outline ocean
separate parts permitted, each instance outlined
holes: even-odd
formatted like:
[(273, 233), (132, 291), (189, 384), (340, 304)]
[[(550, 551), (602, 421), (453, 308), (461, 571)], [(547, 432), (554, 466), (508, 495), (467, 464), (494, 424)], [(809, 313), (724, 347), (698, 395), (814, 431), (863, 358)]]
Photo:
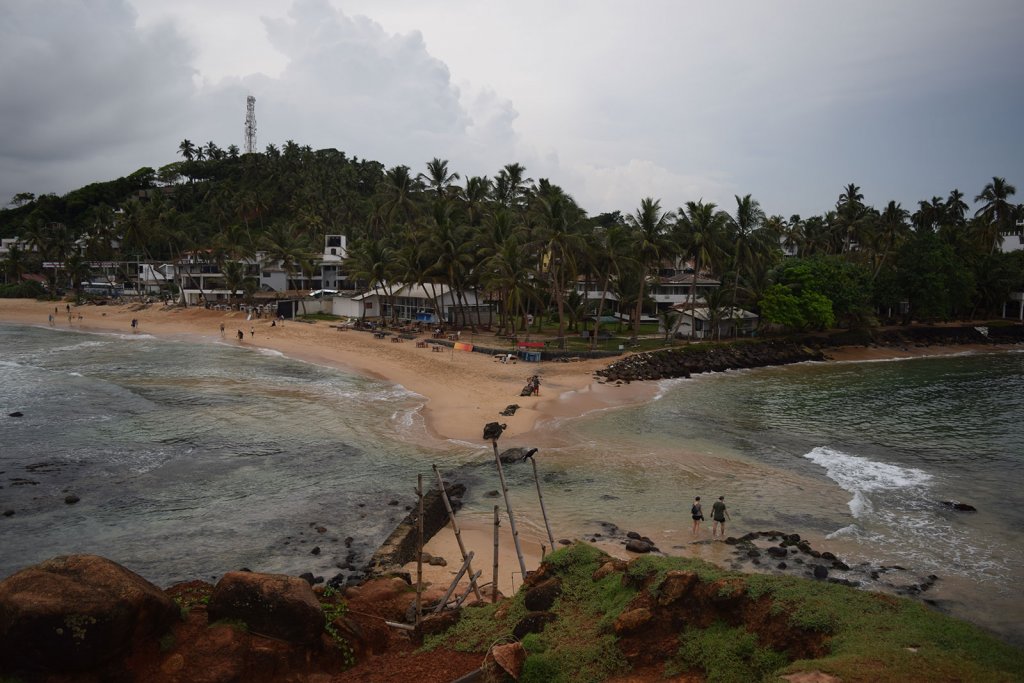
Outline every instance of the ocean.
[[(423, 398), (394, 385), (234, 344), (0, 324), (0, 510), (15, 512), (0, 519), (0, 577), (59, 553), (88, 552), (112, 558), (161, 586), (196, 578), (212, 580), (231, 568), (331, 577), (361, 565), (415, 503), (416, 475), (433, 484), (431, 466), (460, 471), (470, 484), (460, 520), (488, 525), (498, 487), (490, 444), (440, 441), (430, 438), (420, 416)], [(667, 554), (690, 552), (723, 562), (725, 544), (691, 544), (689, 506), (696, 494), (708, 503), (724, 494), (731, 513), (730, 535), (769, 529), (797, 532), (852, 563), (897, 564), (916, 574), (940, 577), (928, 595), (945, 611), (973, 621), (1018, 644), (1024, 644), (1024, 603), (1017, 588), (1024, 571), (1024, 352), (1010, 351), (882, 362), (818, 363), (715, 374), (662, 382), (655, 401), (542, 423), (535, 442), (501, 443), (539, 447), (536, 460), (555, 538), (594, 538), (611, 524), (647, 535)], [(520, 534), (526, 542), (547, 542), (531, 467), (505, 468)], [(974, 505), (978, 512), (956, 512), (941, 503), (954, 500)]]

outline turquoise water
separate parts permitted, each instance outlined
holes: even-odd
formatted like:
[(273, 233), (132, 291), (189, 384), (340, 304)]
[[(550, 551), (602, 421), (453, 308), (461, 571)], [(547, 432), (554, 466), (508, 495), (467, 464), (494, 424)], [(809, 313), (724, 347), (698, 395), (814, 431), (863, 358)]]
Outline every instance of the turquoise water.
[[(475, 462), (462, 519), (489, 525), (497, 487), (489, 445), (431, 441), (420, 419), (421, 398), (393, 385), (231, 344), (0, 325), (0, 509), (16, 513), (0, 519), (0, 577), (57, 554), (86, 551), (113, 558), (161, 585), (192, 578), (213, 578), (232, 568), (331, 576), (363, 563), (414, 503), (416, 475), (433, 482), (432, 463), (445, 470)], [(724, 494), (733, 517), (730, 534), (774, 528), (800, 533), (853, 562), (897, 563), (919, 574), (936, 573), (941, 579), (930, 594), (952, 613), (974, 620), (1016, 642), (1024, 642), (1023, 605), (1016, 588), (1024, 574), (1024, 429), (1024, 353), (1007, 352), (891, 362), (812, 364), (710, 375), (662, 383), (657, 401), (545, 424), (537, 444), (508, 442), (501, 446), (541, 445), (536, 457), (555, 538), (590, 537), (609, 523), (649, 535), (665, 553), (699, 552), (716, 561), (718, 549), (690, 546), (688, 510), (694, 494), (710, 500)], [(530, 466), (505, 468), (524, 543), (547, 542)], [(940, 503), (956, 499), (977, 506), (977, 513), (955, 513)], [(82, 498), (76, 505), (63, 503), (70, 492)]]

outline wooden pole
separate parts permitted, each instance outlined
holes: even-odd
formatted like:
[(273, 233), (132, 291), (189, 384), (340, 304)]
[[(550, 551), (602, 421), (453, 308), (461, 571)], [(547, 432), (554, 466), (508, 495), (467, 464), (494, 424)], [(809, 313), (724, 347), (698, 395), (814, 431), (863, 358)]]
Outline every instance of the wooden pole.
[[(464, 545), (454, 511), (448, 496), (439, 470), (436, 465), (432, 465), (433, 469), (436, 475), (444, 503), (458, 543), (464, 562), (467, 558), (467, 552)], [(483, 597), (475, 580), (470, 583), (478, 601), (483, 602)], [(468, 569), (471, 579), (474, 574), (471, 565)]]
[(555, 542), (546, 511), (540, 484), (536, 462), (534, 458), (530, 456), (530, 460), (533, 467), (533, 471), (541, 510), (551, 548), (553, 551)]
[(424, 538), (424, 505), (422, 481), (422, 474), (418, 474), (417, 494), (418, 498), (418, 531), (417, 554), (417, 570), (416, 601), (416, 623), (420, 623), (422, 616), (422, 604), (421, 600), (422, 592), (422, 561)]
[(494, 520), (493, 543), (493, 570), (492, 593), (492, 603), (497, 603), (498, 585), (499, 548), (499, 528), (500, 524), (499, 513), (499, 506), (495, 505), (493, 510)]
[(477, 585), (478, 580), (482, 573), (483, 572), (479, 570), (470, 576), (470, 585), (457, 599), (455, 603), (455, 608), (459, 608), (468, 596), (471, 591), (473, 586)]
[[(446, 605), (452, 594), (455, 590), (459, 581), (466, 572), (474, 553), (470, 552), (460, 569), (454, 578), (445, 594), (433, 611), (436, 613), (441, 611)], [(471, 584), (472, 582), (472, 574), (470, 574)]]
[(521, 549), (507, 486), (504, 476), (497, 445), (497, 439), (492, 439), (493, 448), (496, 461), (496, 465), (506, 505), (512, 536), (523, 578), (525, 580), (527, 573), (524, 557)]

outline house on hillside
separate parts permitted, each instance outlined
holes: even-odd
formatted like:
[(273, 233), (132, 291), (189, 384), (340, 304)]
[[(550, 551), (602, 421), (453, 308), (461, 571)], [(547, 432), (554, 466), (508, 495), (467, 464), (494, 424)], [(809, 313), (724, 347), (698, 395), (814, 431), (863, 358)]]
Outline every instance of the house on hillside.
[[(753, 336), (758, 324), (759, 318), (756, 314), (739, 308), (723, 308), (715, 314), (707, 308), (692, 308), (684, 304), (673, 307), (679, 314), (675, 334), (684, 338), (691, 338), (706, 340), (739, 336)], [(717, 318), (714, 322), (711, 317)]]

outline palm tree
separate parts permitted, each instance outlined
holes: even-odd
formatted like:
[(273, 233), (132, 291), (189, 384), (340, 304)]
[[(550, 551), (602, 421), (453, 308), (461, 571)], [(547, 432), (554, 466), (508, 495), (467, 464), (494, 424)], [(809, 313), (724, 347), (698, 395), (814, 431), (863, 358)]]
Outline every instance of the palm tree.
[(975, 202), (986, 202), (976, 213), (976, 218), (980, 218), (981, 222), (977, 224), (979, 241), (987, 248), (991, 244), (991, 252), (994, 253), (1002, 242), (1002, 235), (1013, 230), (1017, 209), (1008, 199), (1016, 193), (1016, 188), (1001, 177), (994, 177), (975, 198)]
[(850, 183), (845, 187), (836, 204), (837, 221), (838, 227), (844, 232), (844, 243), (843, 252), (849, 252), (852, 241), (856, 239), (859, 241), (865, 209), (863, 202), (863, 195), (856, 184)]
[(733, 268), (735, 273), (733, 289), (732, 308), (736, 309), (740, 281), (743, 268), (771, 247), (766, 240), (767, 233), (761, 229), (765, 220), (765, 213), (761, 210), (759, 202), (748, 194), (743, 197), (735, 196), (737, 204), (735, 216), (730, 217), (729, 226), (731, 234), (730, 238), (733, 248)]
[(419, 173), (417, 180), (427, 185), (437, 199), (446, 199), (451, 197), (453, 190), (458, 191), (458, 187), (454, 185), (454, 181), (460, 179), (459, 173), (448, 173), (448, 161), (434, 157), (427, 165), (427, 174)]
[(594, 268), (599, 274), (599, 287), (601, 291), (591, 338), (591, 349), (595, 350), (607, 295), (613, 282), (619, 280), (623, 269), (639, 269), (639, 263), (634, 256), (632, 235), (622, 224), (614, 223), (606, 227), (595, 230), (591, 243), (590, 260)]
[(894, 201), (890, 201), (879, 217), (878, 226), (875, 242), (872, 246), (876, 259), (872, 274), (872, 282), (877, 278), (887, 257), (897, 251), (909, 231), (908, 223), (909, 212), (902, 208), (900, 204)]
[(545, 265), (542, 269), (547, 277), (556, 306), (559, 322), (558, 338), (560, 349), (565, 347), (565, 300), (570, 280), (575, 277), (576, 270), (575, 266), (576, 254), (584, 252), (584, 244), (580, 236), (582, 213), (569, 196), (559, 191), (553, 191), (544, 196), (537, 196), (531, 211), (537, 222), (537, 239), (538, 253), (542, 254)]
[(7, 254), (3, 262), (3, 269), (7, 282), (16, 284), (20, 282), (23, 274), (27, 271), (26, 255), (24, 251), (17, 243), (13, 243), (8, 249)]
[(641, 205), (634, 214), (626, 216), (626, 223), (632, 231), (634, 253), (640, 266), (641, 276), (633, 323), (633, 337), (638, 336), (647, 278), (651, 269), (663, 260), (674, 256), (674, 246), (671, 239), (670, 230), (675, 213), (662, 211), (659, 200), (647, 197), (641, 200)]
[(190, 162), (194, 160), (196, 154), (197, 148), (190, 140), (184, 139), (179, 145), (178, 149), (180, 154), (185, 158), (185, 160)]
[[(677, 226), (684, 251), (693, 261), (693, 276), (690, 293), (690, 302), (691, 310), (695, 307), (697, 279), (703, 265), (711, 262), (721, 252), (721, 242), (725, 226), (729, 218), (727, 214), (718, 210), (714, 202), (705, 203), (701, 200), (687, 202), (685, 208), (679, 211), (680, 218)], [(691, 340), (695, 334), (695, 324), (691, 329)]]

